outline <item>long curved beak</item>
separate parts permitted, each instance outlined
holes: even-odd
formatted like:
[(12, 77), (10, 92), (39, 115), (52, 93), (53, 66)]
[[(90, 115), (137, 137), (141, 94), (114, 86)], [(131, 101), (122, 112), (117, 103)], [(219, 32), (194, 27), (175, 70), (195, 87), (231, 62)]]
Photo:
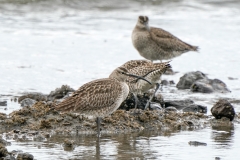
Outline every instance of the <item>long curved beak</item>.
[(144, 78), (143, 77), (131, 74), (125, 73), (127, 76), (135, 77), (135, 78), (144, 80), (145, 81), (152, 85), (152, 83)]

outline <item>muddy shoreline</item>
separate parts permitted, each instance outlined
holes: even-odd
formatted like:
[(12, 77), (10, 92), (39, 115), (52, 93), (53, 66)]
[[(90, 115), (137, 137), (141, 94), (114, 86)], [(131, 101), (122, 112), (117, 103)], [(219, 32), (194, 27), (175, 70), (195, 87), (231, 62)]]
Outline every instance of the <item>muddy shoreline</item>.
[[(60, 113), (54, 109), (55, 105), (72, 94), (71, 93), (75, 90), (65, 84), (53, 91), (48, 95), (35, 92), (36, 93), (27, 93), (19, 97), (12, 98), (14, 102), (20, 104), (22, 108), (13, 112), (8, 115), (4, 113), (0, 113), (0, 132), (1, 136), (0, 149), (0, 157), (14, 157), (21, 156), (29, 159), (33, 159), (34, 155), (22, 152), (8, 152), (6, 148), (9, 140), (20, 141), (43, 141), (55, 135), (60, 135), (64, 136), (69, 135), (81, 136), (86, 135), (96, 135), (97, 126), (96, 125), (95, 119), (87, 118), (82, 115), (69, 112), (70, 113)], [(154, 97), (153, 102), (148, 110), (143, 110), (144, 107), (147, 101), (153, 92), (150, 90), (149, 92), (138, 97), (139, 99), (138, 109), (134, 109), (135, 104), (133, 96), (130, 94), (117, 111), (110, 115), (102, 118), (101, 125), (101, 135), (109, 134), (136, 133), (147, 131), (161, 131), (170, 133), (188, 130), (192, 131), (206, 128), (207, 127), (225, 127), (229, 128), (233, 127), (235, 123), (240, 123), (240, 113), (235, 113), (234, 108), (231, 113), (226, 108), (233, 107), (230, 103), (221, 106), (225, 108), (224, 112), (230, 113), (230, 119), (225, 116), (213, 116), (207, 113), (207, 107), (195, 103), (190, 99), (170, 101), (165, 101), (164, 96), (159, 93)], [(189, 76), (192, 77), (191, 85), (183, 79), (180, 79), (182, 87), (185, 84), (189, 85), (185, 89), (195, 89), (191, 92), (203, 92), (204, 95), (209, 89), (209, 82), (204, 74), (200, 72), (190, 72), (189, 75), (185, 75), (185, 77)], [(213, 86), (217, 88), (217, 92), (228, 91), (226, 85), (218, 79)], [(64, 139), (63, 144), (66, 148), (74, 146), (74, 141), (70, 139)], [(162, 84), (167, 87), (176, 83), (164, 80)], [(216, 92), (213, 87), (210, 92)], [(199, 143), (193, 141), (191, 144)], [(201, 85), (198, 84), (200, 79)], [(206, 85), (202, 83), (206, 81)], [(207, 90), (203, 87), (208, 87)], [(214, 112), (218, 113), (218, 110)]]
[[(6, 144), (1, 144), (0, 154), (4, 157), (9, 156), (15, 157), (20, 156), (28, 157), (28, 159), (33, 159), (31, 154), (19, 152), (8, 152), (4, 146), (9, 145), (8, 140), (21, 141), (43, 141), (54, 135), (60, 135), (64, 136), (69, 135), (81, 136), (86, 135), (96, 135), (96, 126), (95, 119), (90, 119), (83, 116), (70, 113), (60, 113), (54, 110), (53, 106), (41, 101), (35, 103), (32, 107), (25, 107), (19, 110), (13, 112), (8, 116), (4, 114), (1, 114), (0, 119), (1, 136)], [(234, 126), (234, 123), (240, 123), (240, 113), (237, 113), (233, 121), (231, 121), (227, 118), (215, 119), (212, 115), (208, 115), (201, 113), (188, 112), (165, 110), (153, 110), (131, 109), (128, 111), (120, 109), (108, 116), (103, 118), (101, 124), (101, 135), (110, 134), (133, 133), (145, 131), (161, 131), (170, 133), (187, 130), (196, 130), (203, 129), (207, 127), (225, 127), (230, 128)], [(70, 139), (65, 139), (61, 142), (68, 149), (72, 147), (75, 142)]]

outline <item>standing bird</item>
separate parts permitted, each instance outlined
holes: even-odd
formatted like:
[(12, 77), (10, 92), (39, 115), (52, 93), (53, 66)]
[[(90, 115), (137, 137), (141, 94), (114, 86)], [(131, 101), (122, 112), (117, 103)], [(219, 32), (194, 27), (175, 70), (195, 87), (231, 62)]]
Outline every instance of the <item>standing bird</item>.
[(137, 23), (132, 33), (132, 41), (133, 45), (137, 50), (141, 56), (151, 61), (158, 60), (162, 61), (163, 60), (168, 60), (181, 55), (182, 54), (189, 51), (198, 51), (198, 47), (197, 46), (193, 46), (184, 42), (170, 33), (160, 28), (151, 27), (148, 25), (149, 19), (147, 16), (139, 16), (138, 19)]
[(55, 110), (66, 112), (70, 112), (79, 113), (85, 115), (89, 117), (97, 117), (97, 132), (99, 136), (100, 130), (100, 118), (108, 115), (116, 111), (121, 104), (126, 98), (129, 93), (129, 87), (125, 81), (129, 76), (142, 79), (144, 80), (144, 78), (130, 74), (129, 74), (128, 70), (122, 67), (118, 67), (108, 78), (100, 79), (95, 80), (87, 83), (82, 86), (69, 97), (60, 103), (55, 107)]
[[(127, 69), (129, 73), (142, 77), (147, 80), (151, 82), (151, 84), (147, 83), (146, 82), (139, 79), (135, 79), (132, 77), (127, 77), (126, 83), (128, 84), (129, 88), (131, 93), (133, 93), (135, 100), (135, 110), (137, 107), (138, 101), (137, 94), (142, 94), (144, 93), (150, 89), (154, 88), (156, 84), (156, 88), (154, 93), (150, 98), (145, 107), (146, 110), (149, 105), (149, 104), (155, 95), (155, 94), (159, 88), (159, 83), (162, 74), (169, 68), (171, 68), (171, 64), (170, 66), (169, 62), (159, 63), (152, 63), (151, 61), (145, 60), (132, 60), (127, 62), (120, 67), (122, 67)], [(115, 70), (111, 73), (114, 74)]]

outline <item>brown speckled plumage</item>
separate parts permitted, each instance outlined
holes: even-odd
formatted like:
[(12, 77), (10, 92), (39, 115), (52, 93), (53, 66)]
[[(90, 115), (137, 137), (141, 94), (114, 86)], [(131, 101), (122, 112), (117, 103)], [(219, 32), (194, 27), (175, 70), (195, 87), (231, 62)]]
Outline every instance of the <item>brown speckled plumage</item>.
[(198, 47), (197, 46), (193, 46), (184, 42), (170, 33), (160, 28), (157, 28), (148, 26), (148, 22), (149, 20), (147, 16), (139, 16), (137, 23), (132, 33), (132, 42), (134, 46), (138, 51), (140, 55), (147, 59), (152, 61), (155, 60), (167, 60), (179, 56), (184, 53), (190, 51), (197, 51)]
[[(128, 84), (130, 92), (133, 93), (136, 101), (136, 103), (135, 109), (137, 106), (137, 94), (141, 94), (144, 93), (150, 89), (155, 87), (155, 84), (159, 82), (162, 74), (169, 68), (171, 68), (171, 64), (170, 66), (169, 62), (159, 63), (152, 63), (151, 61), (145, 60), (131, 60), (120, 66), (127, 69), (129, 73), (139, 76), (140, 76), (147, 80), (151, 82), (153, 84), (150, 84), (140, 79), (136, 80), (135, 78), (131, 77), (127, 77), (126, 82)], [(115, 72), (114, 70), (112, 74)]]
[[(129, 92), (129, 88), (125, 81), (128, 76), (124, 74), (122, 74), (122, 67), (119, 72), (119, 68), (108, 78), (100, 79), (89, 82), (80, 87), (78, 90), (73, 93), (73, 95), (66, 99), (55, 107), (56, 110), (64, 112), (68, 112), (70, 111), (74, 113), (78, 113), (93, 117), (103, 117), (114, 112), (126, 98)], [(126, 68), (123, 72), (127, 72)]]
[(130, 89), (130, 93), (131, 92), (138, 94), (141, 94), (147, 91), (152, 88), (154, 88), (155, 84), (159, 82), (162, 75), (168, 68), (171, 68), (171, 64), (170, 66), (169, 62), (159, 63), (152, 63), (151, 61), (145, 60), (131, 60), (122, 65), (121, 67), (123, 67), (127, 69), (129, 73), (140, 76), (151, 82), (153, 84), (146, 83), (142, 80), (137, 80), (132, 77), (128, 77), (126, 81)]

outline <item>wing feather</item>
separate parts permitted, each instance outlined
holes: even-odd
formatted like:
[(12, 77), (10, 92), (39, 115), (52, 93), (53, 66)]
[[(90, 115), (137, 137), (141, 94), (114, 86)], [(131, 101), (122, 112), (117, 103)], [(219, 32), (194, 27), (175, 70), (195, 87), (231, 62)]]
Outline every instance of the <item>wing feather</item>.
[(191, 50), (193, 51), (197, 51), (198, 49), (198, 47), (197, 46), (193, 46), (185, 42), (184, 42), (170, 33), (160, 28), (151, 27), (150, 30), (150, 34), (152, 39), (156, 42), (157, 42), (157, 46), (158, 44), (162, 49), (167, 50), (165, 51), (172, 50), (174, 47), (174, 51), (178, 51), (183, 52)]
[(89, 82), (80, 87), (77, 91), (75, 91), (73, 95), (62, 102), (56, 106), (56, 109), (60, 111), (74, 111), (82, 113), (94, 110), (96, 110), (111, 106), (122, 92), (122, 90), (121, 86), (119, 82), (113, 79), (105, 78), (107, 79), (101, 79)]

